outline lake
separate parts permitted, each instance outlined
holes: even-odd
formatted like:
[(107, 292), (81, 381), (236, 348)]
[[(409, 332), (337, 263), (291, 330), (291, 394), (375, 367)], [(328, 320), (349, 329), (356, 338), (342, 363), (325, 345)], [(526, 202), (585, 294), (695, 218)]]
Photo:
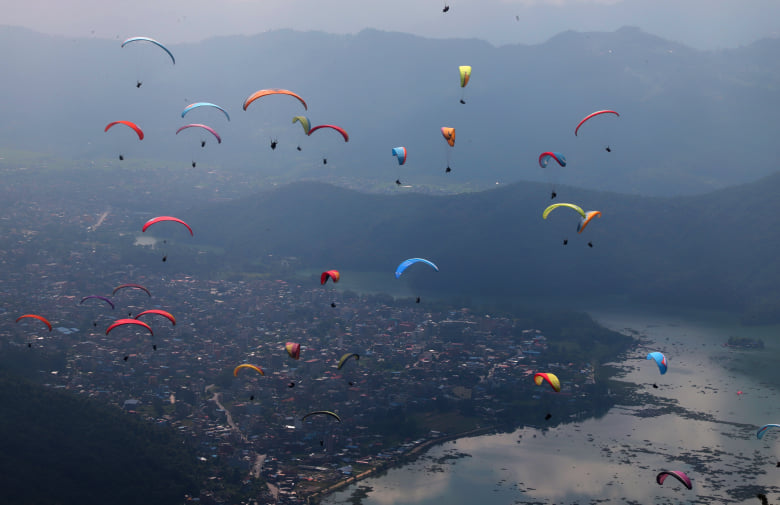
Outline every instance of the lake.
[[(780, 423), (780, 359), (779, 327), (742, 327), (729, 315), (688, 312), (672, 312), (651, 308), (633, 309), (619, 308), (587, 310), (602, 325), (621, 332), (637, 332), (647, 344), (618, 364), (621, 371), (617, 380), (635, 385), (645, 404), (615, 407), (600, 419), (554, 425), (547, 429), (521, 428), (512, 433), (460, 439), (437, 446), (412, 463), (361, 481), (322, 500), (326, 505), (360, 502), (364, 505), (466, 505), (627, 503), (631, 504), (724, 503), (760, 504), (755, 493), (766, 493), (771, 504), (780, 503), (780, 429), (759, 440), (755, 437), (757, 428), (766, 423)], [(721, 345), (732, 335), (763, 338), (768, 347), (762, 351), (733, 351)], [(684, 470), (694, 485), (691, 491), (669, 478), (661, 487), (654, 480), (660, 470)], [(661, 376), (655, 363), (645, 359), (648, 351), (661, 351), (668, 357), (669, 372)]]

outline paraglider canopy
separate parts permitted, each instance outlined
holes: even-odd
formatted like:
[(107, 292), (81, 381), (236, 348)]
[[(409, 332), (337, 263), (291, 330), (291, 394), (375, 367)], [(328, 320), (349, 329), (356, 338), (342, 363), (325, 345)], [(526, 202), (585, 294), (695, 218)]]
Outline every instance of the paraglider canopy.
[(359, 354), (355, 353), (347, 353), (343, 355), (342, 355), (338, 362), (337, 367), (337, 369), (341, 369), (349, 358), (354, 357), (356, 361), (357, 360), (361, 359), (360, 358)]
[(106, 331), (106, 336), (114, 329), (120, 326), (129, 325), (136, 325), (141, 327), (145, 329), (153, 336), (153, 331), (151, 327), (147, 324), (141, 321), (134, 319), (125, 318), (117, 320), (108, 327)]
[(596, 217), (601, 217), (601, 211), (587, 211), (585, 217), (582, 218), (578, 224), (577, 231), (578, 233), (582, 233), (592, 219)]
[(762, 426), (757, 432), (757, 437), (758, 439), (762, 439), (766, 432), (771, 429), (776, 428), (780, 428), (780, 424), (769, 424)]
[(316, 131), (323, 128), (328, 128), (333, 129), (341, 134), (345, 142), (349, 142), (349, 136), (347, 132), (342, 128), (338, 126), (329, 124), (325, 124), (316, 126), (310, 128), (308, 135), (310, 135)]
[(657, 363), (661, 376), (667, 372), (667, 361), (665, 356), (660, 352), (650, 352), (647, 356), (646, 360), (653, 360)]
[(302, 417), (302, 421), (311, 416), (318, 415), (326, 415), (330, 416), (334, 418), (339, 422), (341, 422), (341, 418), (335, 413), (330, 411), (313, 411), (306, 414)]
[(239, 370), (244, 369), (249, 369), (253, 370), (257, 372), (261, 375), (263, 376), (265, 375), (263, 371), (260, 367), (250, 364), (241, 364), (234, 368), (233, 375), (237, 377)]
[(176, 320), (174, 316), (170, 313), (166, 311), (158, 309), (148, 309), (150, 310), (145, 310), (137, 314), (134, 319), (140, 318), (141, 316), (153, 314), (162, 316), (168, 319), (174, 327), (176, 324)]
[(604, 114), (613, 114), (619, 117), (619, 113), (613, 110), (599, 110), (588, 115), (580, 121), (577, 125), (575, 129), (575, 135), (577, 137), (578, 131), (583, 124), (587, 121), (596, 116)]
[(306, 102), (297, 94), (291, 91), (284, 89), (262, 89), (264, 90), (259, 90), (253, 93), (248, 97), (245, 100), (243, 104), (243, 109), (247, 111), (247, 107), (256, 100), (262, 97), (270, 95), (279, 94), (288, 95), (293, 97), (299, 100), (307, 111), (308, 109)]
[(405, 147), (396, 147), (392, 149), (392, 155), (396, 157), (397, 157), (398, 163), (399, 165), (403, 165), (405, 163), (406, 159), (407, 152)]
[(215, 104), (207, 102), (198, 102), (191, 104), (186, 107), (181, 114), (182, 119), (189, 112), (194, 109), (201, 107), (208, 107), (215, 108), (219, 110), (224, 114), (228, 121), (230, 121), (230, 117), (225, 109)]
[(291, 119), (293, 124), (299, 122), (307, 136), (310, 132), (311, 126), (311, 122), (309, 118), (305, 116), (295, 116)]
[(51, 324), (47, 319), (42, 316), (35, 314), (24, 314), (26, 315), (19, 316), (16, 320), (17, 324), (20, 320), (27, 318), (33, 318), (41, 321), (42, 322), (48, 327), (48, 331), (52, 331), (53, 328)]
[(400, 263), (396, 270), (395, 275), (397, 279), (401, 277), (402, 273), (411, 265), (420, 262), (428, 265), (438, 272), (439, 268), (432, 262), (426, 259), (422, 258), (410, 258)]
[(455, 135), (455, 128), (449, 127), (442, 127), (441, 130), (443, 136), (447, 142), (451, 147), (454, 147), (456, 133)]
[(113, 289), (112, 295), (116, 295), (117, 292), (121, 289), (127, 288), (131, 288), (138, 289), (144, 291), (151, 298), (151, 294), (149, 290), (145, 287), (139, 284), (129, 283), (125, 284), (122, 284)]
[(656, 475), (656, 480), (659, 485), (662, 485), (668, 476), (672, 476), (684, 485), (687, 489), (692, 490), (692, 484), (690, 479), (684, 472), (680, 471), (662, 471)]
[(561, 153), (557, 152), (542, 152), (539, 157), (539, 164), (542, 168), (546, 168), (550, 159), (554, 159), (561, 167), (566, 167), (566, 159)]
[(175, 65), (175, 59), (171, 51), (158, 41), (148, 37), (131, 37), (122, 42), (121, 47), (123, 48), (129, 43), (142, 41), (151, 43), (159, 47), (166, 52), (171, 59), (173, 64)]
[(331, 270), (322, 272), (321, 277), (321, 285), (324, 285), (328, 279), (331, 279), (333, 283), (337, 283), (340, 279), (340, 273), (336, 270)]
[(472, 68), (471, 66), (459, 66), (460, 82), (460, 87), (465, 87), (468, 83), (470, 79)]
[(120, 121), (115, 121), (107, 124), (103, 131), (106, 132), (114, 126), (120, 124), (127, 126), (134, 130), (140, 140), (144, 140), (144, 134), (140, 127), (139, 127), (134, 123), (127, 121), (122, 120)]
[(113, 309), (115, 309), (115, 306), (113, 302), (108, 298), (103, 296), (95, 295), (88, 295), (90, 296), (83, 297), (80, 302), (80, 304), (83, 304), (86, 300), (91, 299), (98, 299), (103, 301), (107, 303)]
[(292, 342), (286, 342), (285, 348), (291, 358), (298, 360), (300, 356), (300, 344)]
[(545, 380), (550, 385), (555, 392), (561, 392), (560, 382), (558, 378), (555, 374), (549, 373), (536, 373), (534, 376), (534, 381), (537, 386), (542, 384)]
[(207, 131), (213, 135), (217, 139), (218, 143), (221, 143), (221, 138), (217, 132), (212, 128), (206, 125), (202, 124), (188, 124), (177, 129), (176, 134), (186, 129), (194, 127), (201, 128)]
[(179, 223), (185, 226), (189, 231), (192, 237), (193, 235), (193, 231), (189, 225), (181, 219), (169, 216), (160, 216), (151, 219), (144, 224), (142, 228), (142, 232), (146, 231), (148, 227), (159, 222), (167, 221), (171, 221)]

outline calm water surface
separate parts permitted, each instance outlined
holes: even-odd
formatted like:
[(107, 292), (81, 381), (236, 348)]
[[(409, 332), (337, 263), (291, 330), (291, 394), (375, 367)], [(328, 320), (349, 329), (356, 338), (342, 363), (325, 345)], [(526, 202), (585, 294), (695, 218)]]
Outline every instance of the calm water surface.
[[(612, 503), (660, 504), (695, 503), (761, 503), (755, 496), (759, 491), (768, 495), (770, 504), (780, 503), (780, 434), (771, 433), (759, 441), (754, 434), (760, 425), (780, 422), (780, 379), (780, 340), (778, 327), (742, 327), (722, 314), (672, 314), (652, 309), (638, 311), (601, 309), (588, 311), (604, 326), (623, 332), (636, 331), (649, 343), (619, 365), (622, 371), (618, 379), (636, 385), (647, 399), (641, 406), (616, 406), (603, 418), (554, 426), (546, 430), (526, 427), (509, 434), (482, 436), (449, 442), (435, 448), (411, 464), (358, 483), (323, 500), (326, 505), (348, 503), (360, 487), (365, 494), (363, 505), (492, 505), (520, 503), (569, 504)], [(763, 351), (733, 351), (721, 346), (730, 335), (762, 337), (768, 348)], [(662, 487), (655, 483), (655, 473), (664, 469), (685, 471), (694, 483), (691, 491), (668, 479)], [(654, 362), (644, 359), (651, 349), (666, 353), (670, 371), (661, 377)]]

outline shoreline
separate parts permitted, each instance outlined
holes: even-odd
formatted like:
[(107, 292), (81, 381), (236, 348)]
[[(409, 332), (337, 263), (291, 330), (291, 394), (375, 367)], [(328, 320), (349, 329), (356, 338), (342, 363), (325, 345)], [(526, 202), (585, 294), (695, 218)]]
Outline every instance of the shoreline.
[(497, 427), (491, 426), (490, 427), (478, 428), (467, 432), (444, 436), (442, 436), (425, 441), (416, 446), (406, 453), (398, 456), (388, 461), (383, 462), (359, 474), (350, 476), (302, 498), (307, 505), (317, 505), (325, 497), (350, 485), (396, 466), (401, 466), (416, 459), (429, 449), (437, 445), (454, 440), (484, 435), (495, 431)]

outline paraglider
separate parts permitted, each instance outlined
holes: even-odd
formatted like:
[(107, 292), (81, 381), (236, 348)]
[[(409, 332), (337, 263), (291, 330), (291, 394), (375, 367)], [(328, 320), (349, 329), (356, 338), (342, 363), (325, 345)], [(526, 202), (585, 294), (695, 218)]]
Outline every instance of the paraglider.
[(404, 165), (405, 161), (406, 161), (407, 151), (405, 147), (396, 147), (392, 149), (392, 155), (396, 157), (399, 165)]
[(461, 104), (465, 104), (465, 89), (470, 79), (472, 69), (471, 66), (463, 65), (465, 66), (459, 66), (460, 82), (460, 87), (463, 88), (460, 101)]
[(779, 428), (780, 428), (780, 424), (768, 424), (763, 426), (757, 431), (756, 435), (759, 440), (763, 438), (763, 437), (770, 429)]
[(303, 105), (307, 111), (308, 109), (306, 102), (297, 94), (291, 91), (284, 89), (263, 89), (255, 92), (248, 96), (243, 103), (243, 110), (247, 110), (248, 106), (258, 99), (265, 96), (274, 95), (278, 94), (291, 96), (295, 98)]
[(329, 128), (334, 130), (341, 134), (345, 142), (349, 142), (349, 136), (347, 132), (342, 128), (338, 126), (329, 124), (324, 124), (312, 127), (311, 127), (307, 135), (311, 136), (310, 135), (316, 131), (323, 128)]
[(151, 292), (145, 287), (139, 284), (129, 283), (126, 284), (122, 284), (113, 289), (112, 295), (116, 295), (119, 290), (126, 288), (131, 288), (138, 289), (144, 291), (151, 298)]
[[(340, 279), (340, 275), (339, 271), (335, 270), (323, 271), (320, 278), (321, 285), (325, 285), (329, 278), (333, 284), (337, 283)], [(332, 301), (330, 305), (332, 308), (336, 308), (336, 303)]]
[(176, 324), (176, 320), (174, 316), (170, 313), (166, 311), (158, 309), (148, 309), (150, 310), (145, 310), (139, 313), (135, 317), (135, 319), (139, 319), (142, 316), (149, 315), (153, 314), (162, 316), (168, 319), (174, 327)]
[(144, 140), (144, 132), (134, 123), (129, 121), (121, 120), (119, 121), (110, 122), (104, 129), (104, 132), (108, 132), (112, 127), (119, 124), (127, 126), (133, 130), (137, 135), (139, 140)]
[(660, 374), (663, 375), (667, 372), (668, 367), (667, 366), (667, 361), (665, 356), (660, 352), (650, 352), (647, 356), (646, 360), (654, 360), (657, 364)]
[(300, 344), (292, 342), (286, 342), (285, 348), (289, 356), (297, 361), (300, 357)]
[[(392, 148), (392, 156), (396, 157), (399, 167), (405, 164), (407, 155), (407, 151), (405, 147), (401, 146)], [(398, 186), (402, 185), (400, 178), (400, 167), (398, 170), (398, 177), (395, 182)]]
[(214, 108), (220, 111), (224, 114), (228, 121), (230, 121), (230, 117), (227, 111), (223, 108), (218, 105), (212, 103), (206, 102), (197, 102), (187, 106), (181, 113), (181, 117), (184, 118), (187, 113), (197, 108), (203, 107), (207, 107)]
[(583, 124), (587, 121), (594, 117), (604, 114), (613, 114), (619, 118), (619, 113), (613, 110), (599, 110), (588, 115), (580, 121), (577, 125), (575, 129), (575, 136), (578, 136), (578, 131)]
[[(566, 166), (566, 159), (561, 153), (548, 151), (549, 152), (544, 152), (539, 155), (538, 162), (541, 168), (546, 168), (550, 160), (551, 159), (555, 160), (561, 168)], [(551, 170), (545, 172), (551, 180), (552, 189), (551, 190), (551, 199), (554, 199), (557, 195), (555, 188), (557, 181), (557, 170)]]
[(569, 208), (578, 213), (581, 217), (577, 227), (577, 232), (582, 233), (592, 219), (601, 216), (601, 211), (590, 211), (586, 212), (580, 207), (574, 204), (568, 203), (558, 203), (548, 206), (543, 212), (542, 219), (547, 219), (548, 215), (554, 210), (561, 207)]
[[(455, 128), (449, 127), (441, 127), (441, 132), (448, 145), (453, 148), (455, 144), (455, 136), (456, 138)], [(447, 173), (451, 172), (450, 164), (451, 156), (451, 149), (447, 149), (447, 166), (445, 172)]]
[[(177, 135), (182, 131), (186, 129), (195, 127), (203, 129), (207, 131), (213, 135), (221, 145), (222, 140), (219, 134), (212, 128), (206, 125), (202, 124), (188, 124), (177, 129), (176, 133)], [(202, 147), (205, 143), (205, 141), (202, 141)]]
[(103, 296), (95, 295), (88, 295), (90, 296), (83, 297), (80, 302), (80, 304), (83, 304), (86, 300), (91, 299), (97, 299), (101, 300), (105, 302), (113, 309), (115, 309), (115, 306), (113, 302), (108, 298)]
[(411, 265), (417, 263), (423, 263), (431, 267), (438, 272), (439, 268), (432, 262), (426, 259), (422, 258), (410, 258), (400, 263), (395, 272), (395, 276), (397, 279), (401, 277), (402, 273)]
[(545, 380), (555, 392), (560, 392), (561, 390), (560, 382), (558, 378), (555, 374), (549, 373), (535, 373), (534, 377), (534, 381), (537, 386), (541, 385)]
[(442, 11), (443, 13), (447, 13), (450, 9), (449, 5), (447, 5), (445, 4), (443, 9)]
[[(170, 50), (158, 41), (148, 37), (131, 37), (122, 42), (121, 47), (124, 48), (127, 44), (135, 42), (148, 42), (153, 44), (157, 46), (166, 52), (171, 59), (173, 64), (175, 65), (175, 59), (173, 55)], [(137, 86), (140, 87), (140, 81)]]
[(248, 369), (253, 370), (257, 372), (262, 376), (264, 376), (265, 375), (263, 370), (259, 367), (251, 364), (243, 364), (236, 366), (233, 372), (233, 376), (237, 376), (239, 371), (242, 369)]
[(684, 472), (680, 471), (662, 471), (656, 475), (656, 480), (659, 485), (662, 485), (668, 476), (672, 476), (684, 485), (687, 489), (692, 490), (692, 484), (690, 479)]
[(295, 116), (291, 119), (293, 124), (299, 121), (306, 135), (309, 135), (311, 127), (311, 122), (308, 117), (304, 116)]
[(318, 415), (325, 415), (330, 416), (334, 418), (339, 422), (341, 422), (341, 418), (335, 413), (330, 411), (326, 411), (322, 410), (324, 411), (313, 411), (306, 414), (302, 417), (302, 421), (306, 419), (311, 416)]
[(321, 281), (321, 285), (324, 285), (328, 279), (331, 279), (333, 283), (337, 283), (340, 279), (340, 273), (336, 270), (323, 271), (320, 278)]
[(566, 159), (561, 153), (557, 152), (542, 152), (539, 157), (539, 164), (541, 168), (546, 168), (550, 159), (554, 160), (562, 167), (566, 167)]
[(270, 146), (272, 150), (275, 150), (278, 144), (278, 139), (274, 138), (271, 138)]
[(132, 325), (139, 326), (145, 329), (153, 336), (154, 334), (152, 328), (147, 324), (141, 321), (135, 319), (126, 318), (122, 319), (118, 319), (106, 329), (106, 336), (114, 329), (120, 326), (128, 325)]
[(349, 358), (354, 357), (354, 358), (357, 362), (360, 358), (359, 354), (355, 353), (347, 353), (343, 355), (342, 355), (338, 362), (337, 367), (340, 370), (344, 365)]
[(150, 226), (155, 224), (159, 222), (168, 221), (179, 223), (185, 226), (188, 230), (192, 236), (194, 236), (193, 231), (189, 225), (181, 219), (169, 216), (159, 216), (149, 220), (144, 224), (142, 228), (142, 232), (145, 232)]
[(17, 324), (21, 319), (31, 318), (36, 319), (42, 322), (48, 327), (48, 331), (52, 332), (53, 328), (51, 324), (47, 319), (42, 316), (35, 314), (24, 314), (26, 315), (19, 316), (16, 320)]

